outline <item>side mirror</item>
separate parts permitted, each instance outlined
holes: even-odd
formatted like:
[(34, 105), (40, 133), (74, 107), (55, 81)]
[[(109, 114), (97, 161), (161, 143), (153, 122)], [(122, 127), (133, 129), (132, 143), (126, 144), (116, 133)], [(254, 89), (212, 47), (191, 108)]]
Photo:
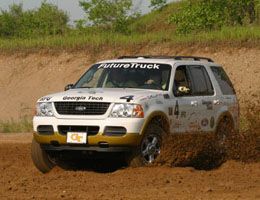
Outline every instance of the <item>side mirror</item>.
[(74, 86), (74, 84), (69, 84), (65, 86), (64, 90), (66, 91), (72, 89)]
[(181, 95), (186, 95), (190, 93), (190, 89), (184, 86), (180, 86), (179, 88), (178, 86), (178, 93)]

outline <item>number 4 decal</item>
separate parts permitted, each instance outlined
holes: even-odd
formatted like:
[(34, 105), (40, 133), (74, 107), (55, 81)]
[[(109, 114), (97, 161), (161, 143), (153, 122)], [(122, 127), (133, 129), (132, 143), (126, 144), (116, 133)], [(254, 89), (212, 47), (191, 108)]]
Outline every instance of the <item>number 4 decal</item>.
[(175, 114), (178, 119), (179, 113), (179, 107), (178, 100), (176, 100), (176, 103), (174, 111), (174, 116)]

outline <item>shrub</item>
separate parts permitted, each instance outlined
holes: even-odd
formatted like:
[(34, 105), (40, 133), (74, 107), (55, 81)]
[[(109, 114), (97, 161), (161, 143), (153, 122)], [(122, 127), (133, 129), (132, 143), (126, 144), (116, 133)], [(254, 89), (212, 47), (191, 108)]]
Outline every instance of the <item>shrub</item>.
[(197, 0), (186, 0), (179, 12), (173, 14), (171, 18), (170, 17), (170, 22), (175, 23), (177, 32), (182, 33), (187, 33), (199, 31), (203, 30), (207, 30), (218, 29), (225, 26), (244, 25), (248, 23), (253, 23), (256, 19), (256, 14), (255, 10), (258, 0)]

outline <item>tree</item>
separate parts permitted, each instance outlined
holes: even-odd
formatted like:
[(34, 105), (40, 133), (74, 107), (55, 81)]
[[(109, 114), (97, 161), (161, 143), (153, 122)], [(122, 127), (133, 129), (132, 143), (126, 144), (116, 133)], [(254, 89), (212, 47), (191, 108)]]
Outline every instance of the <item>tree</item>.
[(87, 19), (90, 23), (94, 25), (108, 27), (120, 32), (125, 32), (127, 28), (128, 21), (133, 17), (133, 14), (131, 14), (132, 0), (86, 0), (84, 1), (79, 1), (80, 5), (86, 13), (87, 15)]
[(61, 34), (65, 32), (68, 27), (69, 18), (67, 13), (62, 10), (61, 10), (55, 5), (45, 2), (43, 2), (40, 7), (35, 13), (34, 15), (36, 24), (40, 32), (45, 35), (52, 35)]
[(151, 2), (150, 3), (150, 7), (151, 7), (155, 10), (156, 10), (160, 9), (166, 5), (167, 1), (168, 0), (150, 0)]
[(9, 7), (9, 10), (4, 10), (0, 11), (0, 36), (5, 37), (30, 37), (37, 36), (52, 35), (61, 34), (65, 32), (68, 27), (69, 16), (64, 11), (57, 9), (59, 8), (55, 5), (47, 3), (44, 1), (38, 9), (24, 11), (21, 4), (14, 4)]

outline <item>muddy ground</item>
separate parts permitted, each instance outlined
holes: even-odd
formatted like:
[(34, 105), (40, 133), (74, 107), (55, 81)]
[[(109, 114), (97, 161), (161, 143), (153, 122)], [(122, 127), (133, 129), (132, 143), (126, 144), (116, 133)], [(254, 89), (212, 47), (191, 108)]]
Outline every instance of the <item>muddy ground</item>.
[[(31, 134), (0, 134), (0, 199), (119, 199), (221, 199), (260, 199), (260, 163), (255, 159), (246, 162), (231, 160), (226, 161), (219, 166), (209, 170), (199, 170), (192, 167), (172, 167), (167, 165), (139, 168), (127, 168), (119, 167), (115, 168), (110, 165), (105, 164), (101, 167), (105, 168), (107, 165), (109, 170), (104, 171), (97, 167), (83, 166), (76, 168), (65, 170), (58, 167), (54, 168), (50, 173), (44, 175), (39, 172), (33, 165), (30, 158), (30, 148)], [(259, 154), (254, 155), (259, 157)]]

